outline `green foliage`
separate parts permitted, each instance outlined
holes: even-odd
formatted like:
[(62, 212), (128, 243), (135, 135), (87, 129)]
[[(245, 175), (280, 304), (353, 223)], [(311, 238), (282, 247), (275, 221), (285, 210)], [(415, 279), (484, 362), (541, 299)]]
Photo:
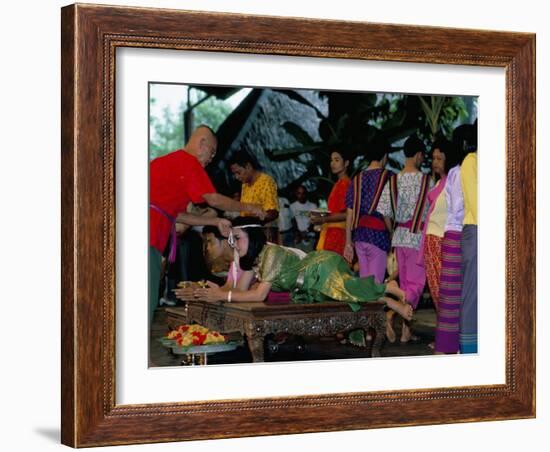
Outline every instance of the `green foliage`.
[[(177, 112), (173, 113), (169, 107), (165, 107), (162, 112), (162, 117), (157, 117), (150, 114), (149, 121), (150, 132), (149, 147), (149, 157), (151, 160), (155, 158), (166, 154), (172, 151), (183, 147), (184, 143), (184, 129), (183, 114), (186, 106), (183, 101), (179, 107)], [(153, 105), (156, 101), (153, 97), (150, 101)]]
[(233, 109), (223, 101), (214, 97), (210, 97), (194, 109), (193, 110), (193, 122), (195, 126), (203, 124), (207, 125), (216, 131)]
[(440, 120), (440, 128), (442, 132), (448, 139), (452, 139), (452, 132), (457, 125), (466, 123), (470, 117), (463, 98), (461, 97), (446, 97), (446, 99), (442, 109)]
[(424, 156), (423, 168), (431, 168), (431, 150), (430, 146), (440, 134), (450, 140), (452, 139), (452, 132), (456, 126), (466, 122), (469, 116), (467, 108), (463, 98), (457, 96), (453, 97), (447, 96), (418, 96), (425, 119), (423, 123), (419, 125), (417, 133), (427, 146), (427, 150)]
[(419, 96), (422, 108), (425, 114), (426, 118), (426, 122), (430, 129), (431, 134), (433, 139), (435, 139), (436, 134), (439, 128), (438, 124), (445, 97), (439, 96), (430, 96), (427, 101), (423, 96)]
[[(152, 159), (164, 155), (177, 149), (183, 148), (185, 143), (184, 116), (186, 109), (186, 104), (183, 100), (179, 105), (175, 113), (169, 107), (165, 107), (162, 111), (162, 115), (158, 117), (151, 114), (149, 120), (150, 133), (149, 148), (149, 158)], [(220, 125), (231, 112), (231, 107), (222, 101), (214, 97), (209, 97), (192, 110), (192, 122), (194, 126), (204, 124), (210, 126), (213, 130), (217, 130)], [(151, 107), (156, 104), (156, 99), (152, 98), (150, 100)]]
[(418, 96), (425, 116), (425, 123), (430, 129), (420, 128), (420, 134), (425, 139), (433, 142), (439, 133), (447, 138), (451, 139), (452, 132), (458, 123), (464, 123), (468, 118), (468, 112), (463, 98), (459, 97), (439, 96)]

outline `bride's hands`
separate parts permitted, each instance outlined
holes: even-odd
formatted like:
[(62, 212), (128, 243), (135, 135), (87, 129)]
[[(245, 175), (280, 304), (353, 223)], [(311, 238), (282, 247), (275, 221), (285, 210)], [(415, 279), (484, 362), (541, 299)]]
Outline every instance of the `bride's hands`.
[(172, 290), (177, 298), (183, 301), (189, 301), (194, 300), (194, 291), (199, 285), (195, 282), (183, 282), (183, 281), (179, 283), (177, 288)]
[(220, 286), (210, 281), (206, 282), (207, 287), (203, 288), (198, 288), (194, 289), (193, 294), (194, 299), (209, 302), (214, 302), (227, 299), (227, 292), (221, 290)]

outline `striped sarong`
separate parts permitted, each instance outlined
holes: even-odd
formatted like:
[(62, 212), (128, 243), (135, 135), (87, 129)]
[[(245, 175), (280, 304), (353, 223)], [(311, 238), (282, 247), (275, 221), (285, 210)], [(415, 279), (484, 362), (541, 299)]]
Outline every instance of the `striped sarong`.
[(461, 240), (462, 233), (458, 231), (446, 231), (443, 240), (441, 247), (441, 260), (442, 258), (439, 294), (439, 302), (437, 316), (437, 322), (435, 336), (435, 351), (443, 353), (457, 353), (459, 349), (460, 317), (460, 313), (462, 290), (462, 263)]

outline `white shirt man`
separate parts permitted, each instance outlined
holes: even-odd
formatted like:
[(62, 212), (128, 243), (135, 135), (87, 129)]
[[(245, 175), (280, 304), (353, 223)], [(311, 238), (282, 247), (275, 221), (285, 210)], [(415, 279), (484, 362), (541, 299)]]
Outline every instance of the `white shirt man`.
[(309, 201), (302, 202), (296, 201), (290, 205), (290, 209), (292, 214), (296, 221), (298, 230), (301, 232), (307, 232), (311, 224), (310, 217), (309, 215), (312, 210), (317, 208), (316, 204)]

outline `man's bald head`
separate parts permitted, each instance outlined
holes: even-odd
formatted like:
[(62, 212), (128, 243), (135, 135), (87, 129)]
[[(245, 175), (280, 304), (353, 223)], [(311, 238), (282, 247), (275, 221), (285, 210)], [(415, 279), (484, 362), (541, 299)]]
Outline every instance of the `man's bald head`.
[(193, 132), (186, 145), (185, 150), (197, 158), (202, 166), (205, 167), (211, 162), (215, 155), (217, 150), (217, 139), (215, 134), (211, 128), (205, 125), (200, 125)]

